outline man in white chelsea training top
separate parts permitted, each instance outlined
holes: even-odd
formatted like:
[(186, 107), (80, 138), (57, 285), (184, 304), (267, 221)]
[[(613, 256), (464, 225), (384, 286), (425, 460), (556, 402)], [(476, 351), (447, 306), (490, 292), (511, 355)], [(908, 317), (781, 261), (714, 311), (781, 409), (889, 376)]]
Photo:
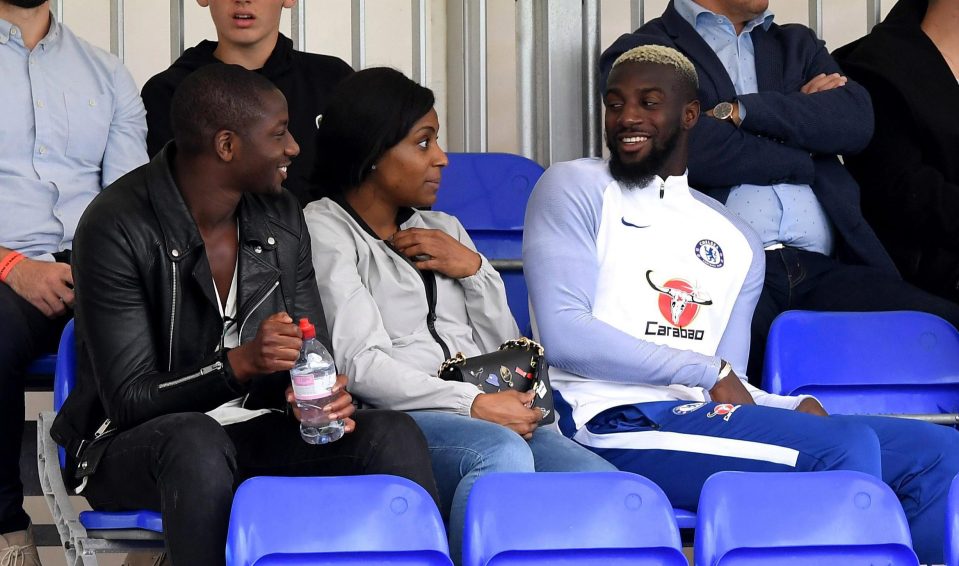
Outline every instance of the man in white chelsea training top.
[(675, 507), (696, 509), (702, 484), (714, 472), (725, 470), (768, 471), (858, 470), (880, 477), (898, 493), (911, 526), (915, 549), (923, 562), (941, 562), (946, 499), (951, 480), (959, 470), (959, 434), (954, 430), (922, 422), (878, 417), (828, 416), (815, 398), (772, 395), (749, 385), (744, 374), (749, 350), (751, 320), (764, 280), (764, 252), (758, 237), (742, 220), (686, 184), (687, 139), (700, 114), (695, 67), (685, 56), (667, 46), (647, 45), (628, 51), (615, 61), (604, 93), (606, 137), (611, 160), (585, 159), (553, 165), (536, 185), (527, 210), (524, 246), (524, 267), (541, 336), (551, 367), (551, 381), (567, 404), (559, 403), (563, 431), (621, 468), (647, 476), (662, 487)]

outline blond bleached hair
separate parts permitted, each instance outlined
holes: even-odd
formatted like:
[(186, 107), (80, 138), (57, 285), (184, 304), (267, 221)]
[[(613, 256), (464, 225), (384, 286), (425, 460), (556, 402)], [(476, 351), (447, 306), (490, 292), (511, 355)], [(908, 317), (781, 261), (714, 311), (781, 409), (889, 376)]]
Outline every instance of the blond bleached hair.
[(698, 75), (692, 62), (683, 54), (672, 48), (660, 45), (650, 44), (633, 48), (620, 55), (614, 62), (611, 69), (615, 69), (619, 64), (630, 62), (640, 62), (664, 65), (675, 68), (684, 80), (690, 83), (694, 91), (698, 89)]

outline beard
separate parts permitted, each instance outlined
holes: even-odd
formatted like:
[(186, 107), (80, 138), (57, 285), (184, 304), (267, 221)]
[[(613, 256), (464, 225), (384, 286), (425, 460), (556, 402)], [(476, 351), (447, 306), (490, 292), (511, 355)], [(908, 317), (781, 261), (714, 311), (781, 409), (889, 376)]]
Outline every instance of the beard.
[(623, 186), (628, 189), (641, 188), (649, 184), (662, 169), (674, 152), (678, 143), (680, 131), (678, 127), (668, 133), (667, 137), (660, 142), (654, 142), (647, 156), (640, 161), (632, 163), (625, 163), (620, 158), (615, 143), (615, 138), (611, 141), (608, 135), (606, 141), (610, 154), (609, 166), (612, 177)]
[(4, 0), (4, 2), (13, 6), (25, 9), (32, 9), (38, 7), (46, 2), (48, 0)]

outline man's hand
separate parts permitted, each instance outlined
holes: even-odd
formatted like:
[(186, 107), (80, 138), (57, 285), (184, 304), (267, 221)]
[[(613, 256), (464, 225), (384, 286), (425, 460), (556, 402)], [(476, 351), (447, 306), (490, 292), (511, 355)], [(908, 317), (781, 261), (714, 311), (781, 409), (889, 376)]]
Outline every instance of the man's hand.
[(739, 377), (732, 370), (727, 376), (717, 381), (713, 388), (709, 391), (710, 397), (712, 402), (745, 405), (754, 405), (755, 403), (752, 397), (746, 389)]
[(806, 398), (796, 407), (796, 411), (819, 416), (829, 416), (828, 414), (819, 402), (813, 398)]
[(395, 249), (412, 260), (417, 268), (423, 270), (433, 270), (452, 278), (461, 278), (473, 275), (481, 268), (481, 259), (479, 254), (473, 251), (445, 232), (437, 229), (410, 228), (398, 232), (389, 240)]
[[(321, 408), (327, 413), (327, 417), (330, 421), (339, 420), (344, 420), (344, 433), (352, 433), (355, 429), (355, 421), (349, 417), (356, 411), (351, 394), (346, 389), (348, 379), (346, 375), (338, 374), (335, 385), (332, 390), (332, 401)], [(291, 384), (287, 387), (285, 395), (287, 401), (290, 405), (296, 420), (301, 421), (301, 412), (297, 405)]]
[(801, 92), (805, 94), (811, 94), (825, 91), (844, 86), (847, 82), (847, 78), (838, 73), (834, 73), (827, 75), (822, 73), (812, 78), (808, 83), (801, 88)]
[(63, 315), (74, 302), (73, 280), (70, 266), (66, 264), (27, 259), (23, 259), (13, 269), (7, 277), (6, 282), (18, 295), (25, 299), (49, 318), (53, 318)]
[(302, 345), (301, 332), (286, 312), (280, 312), (270, 316), (262, 322), (254, 339), (228, 352), (228, 358), (237, 379), (241, 382), (246, 382), (256, 376), (292, 369), (298, 357)]
[(531, 439), (533, 433), (543, 416), (541, 410), (529, 408), (534, 396), (533, 390), (523, 393), (510, 390), (477, 395), (472, 404), (470, 413), (472, 417), (496, 423), (509, 428), (527, 440)]

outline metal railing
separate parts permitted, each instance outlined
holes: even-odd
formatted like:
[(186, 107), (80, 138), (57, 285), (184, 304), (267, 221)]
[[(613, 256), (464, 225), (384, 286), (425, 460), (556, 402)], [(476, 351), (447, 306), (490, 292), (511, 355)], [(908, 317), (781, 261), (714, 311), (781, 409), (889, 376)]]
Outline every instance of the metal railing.
[[(518, 152), (546, 166), (557, 161), (602, 154), (601, 102), (597, 86), (599, 57), (603, 47), (601, 39), (603, 2), (599, 0), (515, 0), (517, 79), (516, 101), (517, 105), (516, 137)], [(445, 73), (447, 145), (453, 151), (487, 151), (489, 143), (488, 65), (487, 54), (487, 0), (446, 0), (446, 38), (447, 67)], [(432, 81), (428, 59), (430, 36), (431, 0), (411, 0), (412, 78), (428, 86)], [(367, 12), (378, 5), (364, 0), (349, 0), (351, 5), (350, 45), (352, 66), (363, 69), (367, 63)], [(125, 0), (110, 0), (110, 50), (122, 60), (125, 55)], [(184, 48), (184, 0), (170, 0), (170, 59), (177, 59)], [(307, 12), (310, 2), (302, 0), (292, 9), (290, 35), (297, 49), (308, 50)], [(822, 37), (825, 4), (824, 0), (808, 0), (808, 25)], [(628, 0), (631, 29), (636, 29), (655, 14), (650, 13), (644, 0)], [(864, 0), (866, 4), (866, 25), (869, 30), (881, 17), (881, 0)], [(64, 0), (51, 0), (51, 9), (62, 22)]]

